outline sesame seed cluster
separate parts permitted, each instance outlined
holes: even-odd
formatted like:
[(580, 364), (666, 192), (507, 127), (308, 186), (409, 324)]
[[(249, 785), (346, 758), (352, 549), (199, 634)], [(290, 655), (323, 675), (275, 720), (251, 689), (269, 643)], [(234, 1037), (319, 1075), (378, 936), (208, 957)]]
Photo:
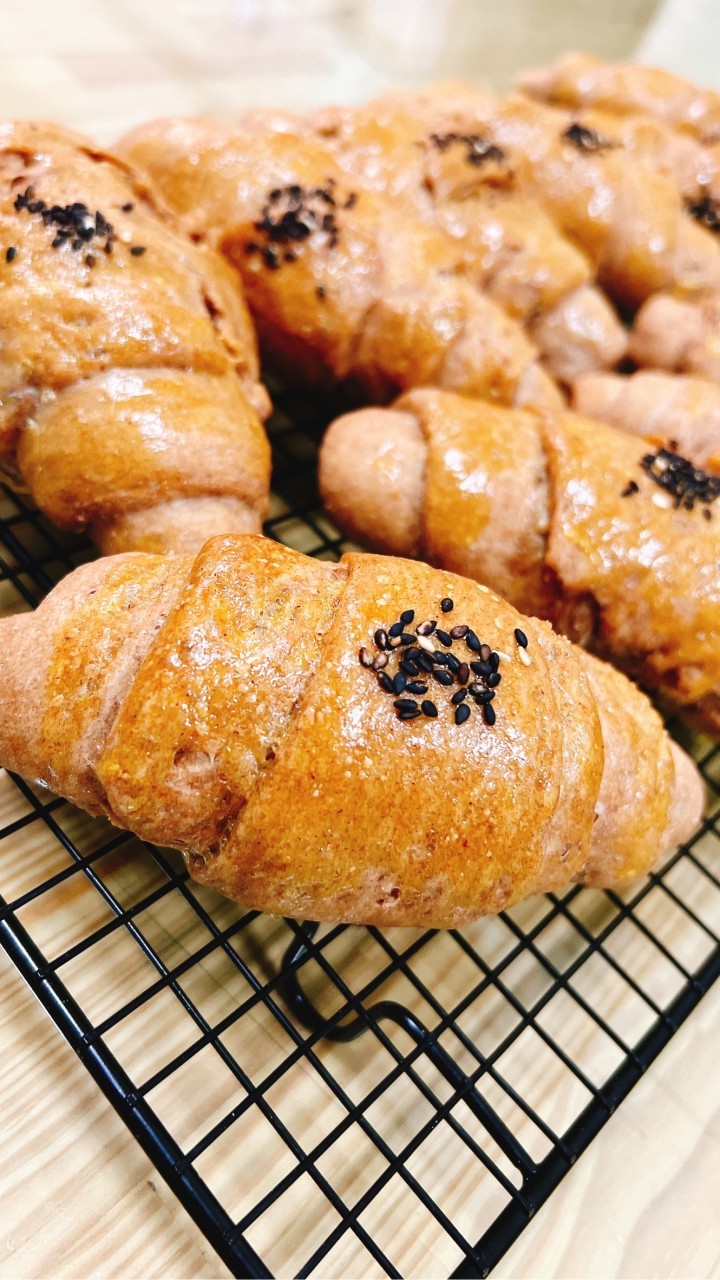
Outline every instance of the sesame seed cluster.
[(248, 241), (244, 249), (248, 255), (259, 253), (269, 270), (277, 270), (282, 262), (290, 263), (296, 260), (296, 254), (291, 245), (306, 241), (313, 233), (322, 232), (326, 236), (328, 248), (335, 249), (341, 232), (335, 211), (340, 208), (351, 209), (357, 201), (357, 194), (353, 192), (340, 205), (335, 190), (335, 180), (330, 176), (323, 187), (304, 188), (297, 183), (271, 189), (262, 210), (262, 216), (253, 226), (265, 242)]
[[(720, 476), (714, 475), (694, 466), (688, 459), (670, 449), (662, 448), (655, 453), (645, 454), (641, 460), (642, 469), (664, 492), (657, 496), (658, 505), (692, 510), (700, 503), (703, 507), (703, 516), (709, 521), (712, 517), (710, 506), (720, 495)], [(620, 496), (632, 496), (640, 491), (636, 480), (630, 480)]]
[(434, 133), (430, 135), (430, 141), (440, 152), (444, 152), (453, 144), (460, 144), (466, 147), (464, 159), (466, 163), (474, 167), (478, 167), (489, 161), (494, 161), (499, 164), (504, 162), (506, 158), (505, 153), (496, 145), (489, 142), (483, 135), (452, 132), (444, 134)]
[[(118, 237), (113, 225), (99, 209), (93, 213), (86, 203), (77, 201), (65, 205), (51, 204), (37, 197), (34, 186), (28, 186), (24, 192), (17, 195), (13, 205), (15, 210), (39, 218), (43, 225), (52, 229), (51, 248), (58, 250), (68, 243), (72, 251), (79, 253), (84, 250), (84, 264), (92, 269), (98, 260), (96, 254), (100, 250), (107, 256), (112, 254)], [(18, 247), (13, 245), (6, 249), (5, 262), (12, 263), (18, 256)], [(146, 251), (146, 247), (141, 245), (130, 245), (130, 255), (140, 258)], [(121, 213), (131, 213), (135, 203), (128, 201), (121, 206)]]
[[(455, 724), (462, 725), (470, 720), (474, 703), (488, 727), (496, 723), (496, 710), (493, 704), (502, 679), (500, 664), (511, 660), (508, 655), (483, 642), (466, 623), (453, 625), (449, 631), (439, 626), (437, 618), (421, 621), (411, 632), (416, 612), (409, 607), (389, 627), (376, 629), (373, 639), (375, 652), (368, 646), (362, 646), (358, 655), (361, 665), (375, 673), (379, 688), (394, 698), (393, 705), (399, 720), (408, 721), (422, 716), (437, 720), (439, 713), (437, 700), (443, 690)], [(517, 627), (514, 636), (521, 662), (529, 666), (528, 637)], [(440, 612), (448, 616), (454, 609), (454, 601), (446, 596), (440, 603)], [(456, 643), (463, 646), (460, 657), (454, 647)], [(428, 697), (432, 681), (434, 697)]]

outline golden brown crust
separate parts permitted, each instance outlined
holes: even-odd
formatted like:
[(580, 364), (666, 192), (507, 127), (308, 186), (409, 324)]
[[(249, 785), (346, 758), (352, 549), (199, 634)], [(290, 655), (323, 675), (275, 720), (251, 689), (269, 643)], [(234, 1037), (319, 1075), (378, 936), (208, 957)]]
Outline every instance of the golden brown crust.
[[(82, 568), (65, 580), (36, 614), (0, 623), (0, 759), (140, 834), (185, 850), (192, 874), (250, 906), (307, 918), (438, 926), (454, 926), (582, 874), (614, 882), (660, 852), (637, 830), (637, 815), (620, 803), (611, 823), (596, 819), (596, 801), (619, 771), (631, 771), (640, 811), (650, 808), (653, 834), (662, 845), (662, 815), (675, 800), (665, 737), (648, 703), (619, 676), (607, 676), (599, 705), (586, 675), (584, 658), (544, 623), (525, 618), (484, 587), (411, 561), (351, 555), (338, 566), (313, 561), (263, 539), (230, 537), (212, 540), (197, 558), (118, 557)], [(464, 724), (455, 723), (449, 690), (431, 679), (438, 716), (400, 721), (375, 672), (358, 660), (361, 647), (376, 652), (374, 632), (414, 606), (413, 630), (425, 616), (442, 618), (438, 602), (448, 594), (454, 600), (453, 625), (463, 621), (500, 653), (495, 723), (485, 723), (478, 706)], [(697, 817), (696, 798), (679, 823), (667, 824), (675, 839), (687, 834)], [(529, 640), (525, 662), (513, 632), (520, 625)], [(633, 708), (632, 741), (625, 745), (626, 705)], [(474, 652), (461, 636), (454, 643), (459, 658)]]
[[(263, 348), (284, 375), (308, 385), (348, 381), (379, 402), (408, 387), (432, 383), (513, 403), (523, 397), (539, 407), (560, 404), (559, 392), (536, 363), (536, 352), (521, 328), (466, 278), (460, 245), (439, 227), (428, 224), (384, 196), (364, 189), (339, 167), (331, 151), (301, 130), (274, 131), (257, 115), (231, 125), (212, 120), (159, 122), (137, 131), (123, 142), (124, 150), (153, 177), (165, 198), (193, 232), (219, 245), (241, 275)], [(290, 231), (277, 227), (287, 215)]]
[(668, 447), (691, 459), (696, 465), (715, 471), (720, 470), (720, 387), (706, 379), (651, 370), (642, 370), (628, 377), (604, 373), (587, 374), (576, 382), (573, 391), (573, 407), (582, 416), (604, 421), (633, 434), (642, 436), (653, 444)]
[[(693, 703), (720, 686), (720, 536), (716, 519), (705, 520), (701, 509), (673, 508), (671, 498), (645, 474), (640, 461), (647, 451), (644, 442), (570, 414), (543, 425), (552, 493), (547, 562), (562, 584), (567, 604), (587, 600), (595, 613), (592, 642), (602, 652), (609, 652), (649, 687), (663, 690), (678, 704)], [(638, 485), (638, 492), (623, 496), (631, 479)]]
[[(544, 418), (465, 400), (442, 392), (421, 391), (402, 398), (397, 409), (386, 413), (384, 442), (380, 412), (376, 411), (374, 460), (383, 446), (390, 453), (398, 429), (398, 410), (414, 413), (426, 441), (427, 452), (421, 463), (402, 446), (401, 457), (409, 470), (409, 495), (414, 495), (418, 534), (414, 554), (427, 556), (434, 564), (468, 573), (505, 594), (516, 606), (549, 618), (564, 633), (620, 663), (646, 685), (714, 732), (720, 731), (717, 709), (720, 684), (720, 548), (717, 515), (705, 520), (701, 501), (687, 511), (648, 475), (642, 461), (648, 453), (648, 443), (607, 426), (568, 414)], [(352, 505), (350, 528), (361, 544), (372, 529), (373, 546), (387, 550), (413, 550), (402, 542), (406, 531), (414, 527), (408, 512), (400, 525), (386, 497), (385, 468), (366, 462), (363, 452), (363, 412), (332, 424), (321, 449), (320, 486), (333, 517), (344, 528), (346, 511)], [(387, 513), (382, 524), (368, 518), (385, 504)], [(352, 487), (345, 493), (345, 478), (352, 470)]]
[[(601, 886), (644, 874), (658, 859), (658, 850), (667, 846), (670, 833), (675, 771), (671, 746), (659, 715), (650, 709), (646, 697), (612, 667), (581, 650), (579, 655), (599, 712), (607, 760), (596, 808), (596, 841), (591, 858), (576, 877), (581, 883)], [(690, 793), (690, 811), (698, 813), (703, 791), (694, 772), (690, 777), (682, 776), (683, 791)]]
[(306, 131), (324, 140), (346, 170), (372, 191), (383, 191), (421, 217), (444, 228), (461, 247), (467, 275), (512, 316), (531, 326), (531, 333), (551, 374), (567, 382), (583, 368), (610, 368), (626, 353), (627, 334), (607, 299), (594, 286), (592, 266), (586, 256), (566, 238), (537, 203), (517, 186), (513, 156), (487, 144), (481, 135), (460, 131), (450, 109), (444, 119), (440, 97), (431, 123), (422, 116), (412, 95), (392, 92), (356, 108), (325, 108), (306, 121)]
[[(0, 127), (0, 230), (3, 244), (14, 250), (0, 272), (0, 462), (13, 479), (24, 481), (47, 514), (67, 528), (98, 520), (108, 529), (117, 515), (127, 537), (116, 529), (107, 537), (120, 547), (142, 544), (142, 519), (123, 525), (123, 516), (152, 508), (179, 496), (238, 498), (258, 528), (266, 507), (270, 456), (256, 412), (267, 412), (267, 396), (258, 381), (257, 354), (248, 314), (227, 264), (206, 249), (193, 245), (124, 163), (55, 126), (10, 124)], [(166, 545), (173, 546), (173, 532), (166, 520)], [(77, 219), (68, 221), (67, 210), (75, 204)], [(210, 464), (202, 451), (210, 445)]]
[[(521, 410), (495, 411), (494, 406), (427, 389), (404, 396), (396, 408), (414, 413), (426, 440), (422, 517), (421, 554), (432, 563), (479, 580), (487, 580), (494, 590), (512, 602), (522, 600), (525, 613), (547, 615), (549, 603), (543, 565), (549, 517), (549, 498), (545, 457), (536, 417)], [(490, 563), (492, 582), (486, 575)], [(518, 492), (525, 501), (517, 503)]]
[(710, 89), (704, 89), (664, 69), (617, 62), (607, 62), (596, 56), (580, 53), (565, 53), (549, 66), (524, 73), (520, 78), (520, 85), (526, 93), (551, 103), (570, 108), (596, 107), (620, 114), (647, 113), (676, 128), (683, 129), (702, 138), (717, 139), (720, 135), (720, 94)]

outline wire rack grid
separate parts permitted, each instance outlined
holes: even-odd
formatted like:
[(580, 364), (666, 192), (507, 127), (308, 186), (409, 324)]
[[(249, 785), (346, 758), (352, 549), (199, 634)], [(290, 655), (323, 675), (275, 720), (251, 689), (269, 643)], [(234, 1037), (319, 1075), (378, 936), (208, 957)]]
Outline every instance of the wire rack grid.
[[(692, 744), (708, 785), (710, 804), (701, 830), (657, 873), (625, 895), (577, 889), (536, 899), (458, 932), (362, 929), (287, 922), (247, 911), (188, 880), (180, 858), (94, 820), (38, 787), (0, 773), (0, 942), (54, 1021), (232, 1273), (239, 1276), (484, 1276), (495, 1265), (720, 973), (720, 881), (717, 877), (720, 748), (696, 738)], [(295, 400), (271, 420), (276, 479), (268, 534), (313, 556), (337, 559), (343, 543), (320, 507), (314, 482), (319, 412)], [(24, 498), (5, 490), (0, 502), (0, 612), (34, 606), (59, 577), (93, 553), (87, 542), (57, 534)]]

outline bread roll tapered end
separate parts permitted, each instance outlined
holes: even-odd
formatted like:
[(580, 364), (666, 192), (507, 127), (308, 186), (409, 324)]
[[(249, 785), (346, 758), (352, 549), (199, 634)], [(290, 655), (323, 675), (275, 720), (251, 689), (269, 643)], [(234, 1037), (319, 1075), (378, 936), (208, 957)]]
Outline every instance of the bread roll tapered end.
[(324, 503), (342, 530), (359, 542), (373, 550), (411, 557), (420, 555), (422, 542), (421, 524), (426, 446), (420, 426), (413, 414), (403, 412), (369, 408), (340, 417), (332, 423), (324, 439), (320, 457), (319, 480)]

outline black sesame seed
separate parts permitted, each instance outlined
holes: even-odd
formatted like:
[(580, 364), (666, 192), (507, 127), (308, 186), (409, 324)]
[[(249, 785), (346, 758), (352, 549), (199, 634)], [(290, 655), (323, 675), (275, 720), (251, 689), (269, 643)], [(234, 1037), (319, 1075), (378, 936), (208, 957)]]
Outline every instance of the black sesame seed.
[(421, 704), (422, 711), (424, 715), (430, 718), (437, 718), (438, 712), (436, 704), (432, 700), (426, 699)]
[(51, 243), (51, 248), (57, 248), (61, 246), (66, 238), (65, 236), (58, 234)]
[(479, 652), (481, 648), (481, 643), (474, 631), (469, 630), (465, 637), (466, 645), (474, 652)]
[(441, 600), (440, 605), (441, 611), (444, 613), (448, 613), (452, 611), (454, 607), (454, 601), (450, 598), (446, 597)]
[(10, 263), (14, 260), (17, 255), (17, 248), (11, 245), (6, 251), (5, 256), (6, 262)]
[(403, 646), (414, 645), (416, 638), (412, 633), (407, 632), (403, 632), (400, 637), (401, 645)]
[(81, 238), (75, 238), (72, 242), (71, 247), (74, 251), (78, 251), (83, 248), (83, 242)]
[(450, 686), (454, 684), (454, 680), (452, 676), (449, 672), (442, 670), (433, 671), (433, 677), (436, 681), (438, 683), (444, 686)]
[(520, 628), (515, 628), (514, 632), (514, 636), (518, 645), (521, 647), (526, 648), (528, 644), (528, 639), (525, 633)]
[(390, 627), (388, 631), (388, 635), (392, 638), (398, 637), (402, 634), (403, 628), (401, 622), (396, 622)]
[(458, 705), (464, 701), (467, 696), (468, 692), (467, 688), (461, 688), (450, 699), (452, 705)]
[(400, 616), (400, 622), (404, 628), (411, 625), (414, 620), (415, 614), (414, 610), (408, 609), (403, 612)]
[(493, 667), (489, 661), (473, 661), (470, 665), (472, 671), (477, 674), (486, 677), (493, 673)]
[(128, 201), (121, 206), (121, 211), (125, 213), (133, 212), (134, 207), (134, 202)]
[(479, 654), (481, 660), (486, 662), (490, 659), (492, 651), (491, 646), (484, 643), (480, 647)]
[(414, 661), (402, 660), (399, 664), (400, 670), (406, 673), (406, 675), (413, 676), (417, 676), (419, 673), (419, 667)]
[(462, 664), (455, 654), (451, 653), (447, 653), (447, 664), (449, 669), (455, 674), (457, 674)]
[(420, 707), (416, 705), (412, 710), (410, 709), (398, 712), (398, 719), (403, 721), (410, 720), (417, 718), (422, 714)]
[(452, 641), (451, 636), (443, 630), (437, 628), (435, 632), (435, 636), (441, 643), (447, 647), (451, 647)]
[(490, 656), (490, 664), (493, 672), (497, 672), (499, 667), (500, 661), (499, 656), (497, 652), (493, 651)]
[(386, 667), (389, 661), (388, 654), (384, 652), (380, 652), (375, 658), (372, 665), (374, 670), (378, 671)]
[(378, 682), (381, 688), (388, 693), (392, 693), (394, 692), (392, 679), (385, 673), (378, 674)]
[(363, 647), (359, 650), (359, 660), (362, 665), (366, 667), (372, 667), (374, 659), (373, 656), (367, 648)]
[(496, 720), (496, 714), (494, 708), (488, 703), (483, 706), (483, 713), (485, 721), (488, 725), (493, 725)]
[(466, 722), (470, 717), (471, 713), (471, 709), (468, 704), (464, 702), (456, 708), (454, 719), (456, 725), (460, 725)]
[(406, 651), (404, 658), (405, 661), (409, 661), (418, 662), (422, 651), (418, 648), (414, 647), (409, 647)]
[(486, 681), (488, 688), (494, 688), (498, 686), (502, 678), (500, 674), (496, 672), (494, 672), (487, 677)]
[(139, 245), (133, 245), (130, 250), (131, 255), (137, 257), (142, 256), (146, 251), (146, 247)]
[(466, 684), (469, 678), (470, 669), (467, 663), (464, 662), (460, 664), (456, 674), (458, 682), (463, 685)]
[(413, 699), (400, 697), (394, 700), (393, 705), (398, 711), (411, 710), (416, 709), (418, 705)]
[(464, 638), (467, 634), (469, 628), (466, 624), (461, 624), (451, 628), (450, 634), (453, 639), (459, 639)]
[(484, 688), (480, 686), (474, 686), (470, 688), (476, 702), (481, 705), (490, 703), (496, 697), (495, 690)]
[(427, 693), (428, 689), (428, 685), (421, 681), (412, 681), (407, 684), (405, 692), (415, 695), (421, 695)]
[(434, 669), (434, 665), (429, 655), (421, 652), (417, 659), (418, 664), (422, 670), (428, 673), (432, 673)]
[(384, 650), (387, 645), (387, 634), (383, 629), (379, 628), (374, 634), (374, 642), (379, 649)]
[(435, 620), (428, 620), (417, 626), (416, 631), (418, 635), (429, 636), (436, 628), (437, 624)]
[(400, 671), (396, 673), (393, 679), (393, 689), (396, 695), (402, 694), (405, 689), (407, 682), (406, 675)]
[(441, 651), (435, 651), (431, 656), (435, 665), (442, 666), (449, 666), (449, 655), (447, 655)]

